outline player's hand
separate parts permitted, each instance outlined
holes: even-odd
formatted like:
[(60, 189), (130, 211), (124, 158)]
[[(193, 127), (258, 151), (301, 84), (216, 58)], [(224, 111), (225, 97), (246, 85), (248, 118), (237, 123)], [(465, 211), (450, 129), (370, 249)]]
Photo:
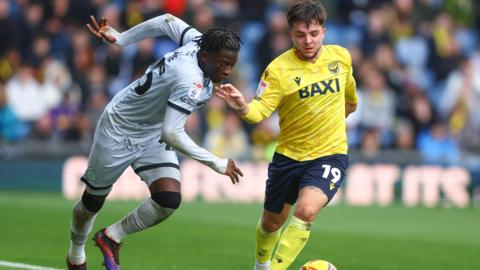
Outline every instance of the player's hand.
[(229, 159), (228, 160), (227, 168), (224, 174), (230, 177), (231, 180), (233, 184), (239, 183), (240, 179), (239, 178), (241, 175), (243, 178), (243, 173), (235, 164), (233, 160)]
[(248, 113), (248, 107), (244, 97), (240, 91), (234, 86), (230, 84), (223, 84), (215, 87), (215, 95), (225, 101), (226, 104), (233, 109), (238, 112), (242, 116)]
[(91, 25), (87, 23), (86, 25), (90, 32), (99, 39), (110, 43), (115, 43), (117, 39), (113, 36), (106, 33), (111, 27), (107, 24), (107, 20), (104, 16), (97, 24), (95, 17), (91, 15), (90, 17), (92, 25)]

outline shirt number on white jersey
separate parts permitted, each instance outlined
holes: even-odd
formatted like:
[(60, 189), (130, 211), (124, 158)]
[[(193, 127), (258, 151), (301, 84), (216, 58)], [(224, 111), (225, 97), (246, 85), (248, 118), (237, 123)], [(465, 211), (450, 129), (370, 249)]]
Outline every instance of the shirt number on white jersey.
[(148, 91), (148, 90), (151, 86), (153, 77), (153, 70), (155, 70), (158, 66), (159, 70), (159, 75), (162, 75), (165, 71), (165, 58), (162, 58), (152, 69), (152, 70), (147, 73), (146, 74), (146, 79), (144, 83), (139, 85), (138, 86), (134, 88), (135, 92), (139, 95), (143, 95), (144, 93)]
[(334, 178), (330, 181), (335, 184), (336, 183), (341, 179), (341, 170), (335, 167), (331, 168), (333, 167), (330, 165), (322, 165), (322, 168), (324, 168), (324, 172), (322, 176), (324, 179), (328, 179), (330, 173), (333, 177)]

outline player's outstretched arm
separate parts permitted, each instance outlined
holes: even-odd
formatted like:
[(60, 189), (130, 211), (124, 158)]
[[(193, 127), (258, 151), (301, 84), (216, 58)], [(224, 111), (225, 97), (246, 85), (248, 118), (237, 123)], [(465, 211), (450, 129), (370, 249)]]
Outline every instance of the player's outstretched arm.
[(110, 43), (115, 43), (117, 39), (114, 35), (116, 32), (112, 27), (107, 24), (107, 20), (104, 16), (98, 23), (95, 17), (91, 15), (90, 17), (91, 21), (91, 24), (86, 23), (86, 25), (90, 32), (92, 34), (101, 40)]
[(215, 95), (223, 100), (228, 106), (234, 110), (241, 116), (243, 116), (247, 114), (249, 110), (248, 106), (242, 93), (234, 86), (230, 84), (223, 84), (215, 87)]
[(184, 129), (185, 121), (186, 123), (187, 114), (171, 107), (167, 107), (165, 115), (164, 124), (162, 130), (162, 140), (166, 142), (170, 146), (186, 155), (187, 156), (200, 162), (208, 166), (217, 172), (224, 175), (228, 176), (233, 184), (239, 183), (240, 178), (243, 174), (242, 171), (238, 168), (233, 160), (220, 158), (211, 153), (207, 150), (197, 145), (187, 134)]
[(90, 32), (98, 38), (109, 43), (114, 43), (119, 46), (126, 46), (147, 38), (162, 36), (167, 36), (181, 46), (189, 42), (202, 34), (180, 19), (170, 14), (164, 14), (145, 21), (121, 33), (116, 30), (108, 24), (106, 18), (102, 18), (98, 23), (95, 18), (91, 16), (92, 23), (87, 25)]

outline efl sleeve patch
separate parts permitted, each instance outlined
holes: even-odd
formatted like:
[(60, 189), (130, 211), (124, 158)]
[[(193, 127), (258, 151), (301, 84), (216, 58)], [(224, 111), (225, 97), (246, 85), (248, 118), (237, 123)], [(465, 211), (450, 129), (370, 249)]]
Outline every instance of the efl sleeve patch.
[(176, 89), (172, 91), (169, 98), (169, 102), (174, 104), (182, 108), (187, 111), (191, 112), (202, 102), (200, 102), (203, 85), (202, 83), (191, 83), (189, 84), (184, 84), (176, 87)]
[(201, 83), (193, 83), (193, 85), (189, 88), (188, 93), (188, 97), (190, 97), (192, 99), (198, 99), (200, 96), (201, 91), (203, 88), (203, 84)]
[(257, 88), (256, 92), (256, 96), (259, 97), (263, 94), (268, 87), (269, 86), (267, 82), (263, 80), (260, 80), (260, 81)]

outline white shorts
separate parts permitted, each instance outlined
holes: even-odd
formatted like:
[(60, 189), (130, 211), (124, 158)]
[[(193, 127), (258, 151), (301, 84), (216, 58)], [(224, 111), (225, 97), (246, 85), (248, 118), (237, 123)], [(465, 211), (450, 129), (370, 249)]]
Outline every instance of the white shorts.
[(88, 193), (96, 195), (107, 195), (111, 190), (113, 185), (128, 166), (132, 166), (136, 174), (149, 186), (156, 180), (167, 177), (180, 181), (180, 177), (179, 164), (176, 152), (169, 146), (157, 139), (137, 144), (133, 144), (126, 136), (123, 141), (119, 142), (107, 135), (106, 128), (98, 124), (95, 134), (93, 143), (89, 157), (87, 170), (81, 179), (86, 185), (86, 189)]

